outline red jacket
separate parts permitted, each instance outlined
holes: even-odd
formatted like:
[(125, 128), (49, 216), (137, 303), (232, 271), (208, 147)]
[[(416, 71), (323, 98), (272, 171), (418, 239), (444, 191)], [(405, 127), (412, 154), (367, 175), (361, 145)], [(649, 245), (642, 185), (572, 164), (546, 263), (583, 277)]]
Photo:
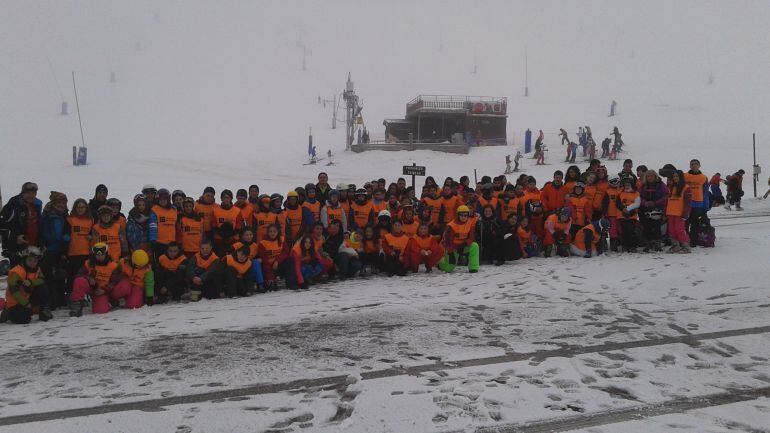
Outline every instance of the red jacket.
[(559, 208), (563, 207), (565, 203), (565, 194), (568, 192), (563, 184), (557, 188), (552, 182), (547, 182), (543, 187), (540, 192), (544, 213), (552, 212)]

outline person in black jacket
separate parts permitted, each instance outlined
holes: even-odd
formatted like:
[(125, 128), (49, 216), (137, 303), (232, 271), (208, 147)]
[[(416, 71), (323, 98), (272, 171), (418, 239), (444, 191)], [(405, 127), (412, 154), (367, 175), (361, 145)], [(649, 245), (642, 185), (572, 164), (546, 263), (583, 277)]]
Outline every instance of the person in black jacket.
[(475, 232), (476, 241), (479, 245), (480, 249), (480, 261), (492, 264), (499, 260), (499, 240), (500, 224), (497, 218), (494, 207), (490, 204), (483, 207), (475, 228)]
[(98, 210), (102, 205), (106, 205), (108, 193), (107, 187), (103, 184), (99, 184), (96, 188), (94, 197), (90, 200), (88, 204), (92, 217), (96, 220), (98, 216)]
[(42, 212), (42, 203), (37, 197), (38, 186), (32, 182), (25, 182), (22, 186), (21, 193), (11, 198), (7, 204), (0, 211), (0, 239), (2, 243), (3, 255), (9, 259), (12, 268), (21, 262), (18, 253), (30, 246), (40, 246), (41, 239), (40, 232), (40, 224)]
[(329, 271), (331, 275), (336, 274), (341, 281), (354, 276), (361, 270), (362, 266), (360, 261), (356, 255), (352, 255), (340, 250), (341, 246), (344, 244), (345, 236), (341, 229), (341, 225), (340, 221), (335, 219), (330, 222), (327, 231), (326, 239), (322, 248), (333, 261), (335, 266)]

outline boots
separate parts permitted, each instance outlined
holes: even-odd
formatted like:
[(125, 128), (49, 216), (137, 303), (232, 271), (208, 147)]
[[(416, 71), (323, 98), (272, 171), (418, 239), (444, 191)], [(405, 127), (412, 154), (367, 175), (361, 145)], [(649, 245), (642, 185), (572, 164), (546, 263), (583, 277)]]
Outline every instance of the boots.
[(83, 301), (72, 301), (70, 304), (70, 309), (69, 316), (72, 317), (80, 317), (82, 316), (83, 306)]
[(610, 250), (613, 252), (618, 252), (618, 239), (614, 238), (611, 238), (610, 241)]
[(679, 252), (680, 253), (684, 254), (688, 254), (691, 253), (691, 249), (688, 244), (683, 244)]
[(43, 309), (42, 307), (38, 315), (38, 319), (41, 321), (45, 322), (53, 318), (51, 311), (48, 307), (44, 307)]
[(740, 204), (740, 202), (739, 202), (735, 204), (735, 210), (738, 211), (743, 211), (743, 209)]
[(681, 251), (682, 247), (682, 243), (681, 245), (680, 242), (672, 239), (671, 242), (671, 247), (668, 252), (671, 253), (676, 253), (680, 251)]
[(544, 257), (551, 257), (552, 255), (553, 249), (553, 245), (549, 245), (545, 247)]
[(732, 210), (730, 204), (725, 204), (724, 207), (724, 209), (728, 211)]

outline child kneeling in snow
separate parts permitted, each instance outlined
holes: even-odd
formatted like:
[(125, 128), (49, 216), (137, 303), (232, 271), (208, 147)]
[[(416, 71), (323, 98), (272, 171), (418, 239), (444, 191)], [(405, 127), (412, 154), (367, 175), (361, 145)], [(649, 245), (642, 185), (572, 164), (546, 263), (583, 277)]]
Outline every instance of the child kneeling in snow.
[(137, 250), (132, 253), (131, 258), (123, 259), (121, 263), (121, 272), (123, 276), (121, 280), (116, 284), (111, 293), (111, 300), (115, 306), (120, 299), (125, 299), (125, 307), (131, 309), (143, 307), (144, 301), (149, 305), (154, 305), (154, 273), (149, 264), (149, 255), (143, 250)]
[(85, 304), (86, 296), (90, 296), (92, 300), (92, 313), (97, 314), (103, 314), (110, 311), (110, 302), (115, 286), (120, 279), (121, 273), (120, 264), (113, 260), (108, 253), (108, 245), (102, 242), (98, 242), (91, 247), (91, 255), (79, 272), (73, 282), (73, 287), (70, 297), (70, 317), (81, 317), (84, 303)]

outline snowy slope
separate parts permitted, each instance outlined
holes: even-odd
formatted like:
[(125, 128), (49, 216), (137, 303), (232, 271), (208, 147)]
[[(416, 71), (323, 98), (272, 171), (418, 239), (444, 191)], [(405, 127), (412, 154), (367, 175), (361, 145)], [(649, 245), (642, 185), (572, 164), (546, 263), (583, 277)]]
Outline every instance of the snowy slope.
[[(760, 133), (760, 159), (767, 158), (762, 139), (770, 136), (764, 116), (770, 108), (770, 85), (761, 72), (770, 67), (770, 41), (763, 23), (770, 17), (770, 4), (758, 1), (714, 2), (485, 2), (470, 8), (464, 2), (237, 2), (131, 3), (87, 1), (63, 2), (9, 1), (0, 20), (0, 55), (11, 60), (0, 65), (0, 145), (5, 156), (0, 164), (0, 183), (9, 197), (26, 178), (39, 181), (43, 192), (56, 188), (74, 196), (90, 196), (96, 183), (105, 182), (120, 199), (129, 199), (141, 184), (149, 182), (198, 194), (204, 186), (239, 188), (255, 182), (278, 192), (313, 179), (317, 168), (303, 166), (308, 126), (312, 126), (319, 152), (343, 149), (343, 129), (330, 130), (331, 112), (316, 103), (341, 91), (349, 70), (363, 99), (366, 124), (375, 135), (382, 133), (382, 119), (402, 116), (406, 102), (418, 93), (506, 95), (509, 99), (509, 141), (520, 146), (525, 128), (546, 130), (552, 163), (562, 153), (555, 134), (561, 126), (574, 133), (578, 125), (589, 124), (599, 139), (617, 124), (635, 160), (655, 166), (671, 160), (680, 165), (693, 156), (700, 157), (706, 173), (735, 171), (750, 164), (750, 131)], [(470, 156), (372, 153), (340, 156), (332, 172), (332, 183), (399, 174), (399, 166), (416, 159), (437, 176), (470, 174), (470, 167), (492, 175), (502, 169), (502, 157), (514, 149), (475, 149)], [(92, 165), (75, 169), (69, 165), (71, 146), (80, 142), (76, 116), (58, 116), (62, 98), (75, 113), (70, 71), (77, 70), (83, 122)], [(523, 98), (524, 49), (528, 52), (530, 98)], [(311, 51), (306, 72), (301, 71), (300, 39)], [(619, 117), (606, 117), (611, 99), (619, 101)], [(555, 166), (530, 171), (541, 180), (549, 176)], [(475, 58), (479, 73), (471, 74)], [(118, 82), (108, 82), (114, 70)]]

